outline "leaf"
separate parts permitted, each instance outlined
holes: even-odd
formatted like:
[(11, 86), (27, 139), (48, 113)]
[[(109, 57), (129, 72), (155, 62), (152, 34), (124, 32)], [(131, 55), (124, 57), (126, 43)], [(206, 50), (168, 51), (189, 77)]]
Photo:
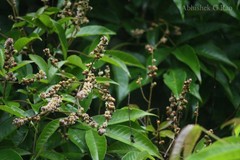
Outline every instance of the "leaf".
[(184, 19), (184, 12), (185, 0), (173, 0), (180, 12), (182, 19)]
[(39, 17), (39, 19), (46, 27), (51, 28), (53, 27), (52, 19), (47, 15), (46, 14), (42, 14), (40, 15), (39, 15), (38, 19)]
[(199, 54), (201, 56), (213, 61), (223, 63), (231, 66), (235, 68), (237, 68), (237, 66), (227, 57), (223, 51), (212, 43), (208, 43), (203, 45), (202, 45), (197, 48), (197, 54)]
[(22, 158), (18, 153), (11, 149), (4, 149), (0, 150), (0, 159), (3, 160), (24, 160)]
[(117, 102), (119, 103), (126, 97), (129, 92), (128, 86), (129, 80), (129, 78), (126, 72), (124, 72), (124, 70), (120, 68), (116, 67), (112, 67), (114, 75), (114, 80), (119, 84), (116, 89), (117, 93), (117, 100), (118, 100)]
[(32, 34), (31, 37), (27, 38), (29, 37), (23, 37), (18, 39), (14, 44), (14, 48), (18, 51), (22, 50), (22, 48), (34, 40), (38, 39), (41, 40), (41, 38), (36, 34)]
[(163, 75), (164, 79), (164, 83), (169, 87), (167, 88), (170, 88), (174, 95), (178, 98), (180, 93), (181, 93), (184, 82), (186, 79), (186, 75), (185, 71), (184, 71), (180, 69), (170, 69), (168, 72)]
[(16, 126), (12, 124), (14, 118), (12, 117), (10, 118), (8, 118), (0, 123), (0, 129), (1, 127), (0, 134), (0, 142), (9, 135), (14, 132), (17, 128)]
[(109, 78), (103, 77), (96, 77), (97, 84), (98, 83), (104, 83), (102, 84), (108, 83), (112, 84), (119, 85), (118, 83), (114, 81)]
[(162, 130), (168, 127), (172, 124), (172, 121), (163, 121), (165, 122), (161, 122), (159, 126), (159, 130)]
[(54, 120), (48, 123), (44, 128), (37, 140), (36, 145), (36, 150), (39, 154), (39, 152), (41, 153), (44, 147), (44, 146), (47, 142), (51, 135), (58, 129), (59, 125), (59, 120), (57, 119), (55, 120)]
[(139, 60), (130, 54), (122, 51), (116, 50), (107, 50), (106, 53), (107, 54), (111, 55), (120, 59), (121, 60), (126, 64), (130, 66), (133, 66), (138, 67), (144, 69), (146, 68), (139, 62)]
[(53, 25), (56, 33), (57, 33), (62, 49), (64, 59), (67, 59), (67, 57), (68, 43), (65, 35), (65, 32), (62, 26), (57, 22), (53, 20), (52, 21)]
[(185, 158), (191, 154), (197, 141), (201, 134), (202, 129), (201, 128), (200, 126), (196, 125), (186, 125), (188, 126), (184, 127), (178, 136), (175, 142), (172, 152), (170, 156), (170, 160), (180, 160), (181, 154), (183, 149), (183, 154), (184, 158)]
[(134, 121), (145, 116), (155, 116), (154, 114), (146, 112), (142, 110), (134, 108), (130, 108), (128, 111), (128, 107), (124, 107), (124, 108), (119, 109), (114, 112), (112, 118), (109, 122), (108, 124), (111, 125), (120, 123), (129, 121), (129, 114), (130, 116), (130, 120), (133, 121)]
[(55, 151), (51, 151), (47, 150), (48, 151), (41, 152), (40, 156), (44, 158), (46, 158), (50, 160), (57, 160), (55, 159), (60, 160), (66, 160), (65, 156), (62, 154)]
[(174, 139), (175, 135), (175, 133), (170, 130), (162, 130), (164, 131), (160, 131), (160, 137), (167, 137), (171, 139)]
[(184, 46), (179, 48), (177, 48), (177, 49), (173, 51), (173, 53), (176, 57), (176, 58), (184, 63), (190, 67), (191, 69), (195, 74), (200, 82), (201, 82), (201, 81), (200, 64), (197, 56), (194, 50), (191, 46), (187, 45)]
[(29, 57), (29, 58), (37, 64), (39, 68), (45, 72), (46, 73), (48, 73), (48, 66), (44, 59), (41, 57), (37, 55), (30, 54)]
[(149, 138), (148, 138), (144, 135), (136, 130), (132, 128), (132, 132), (134, 137), (135, 143), (132, 143), (130, 139), (130, 135), (131, 135), (130, 129), (128, 126), (120, 125), (110, 125), (112, 126), (108, 126), (107, 129), (106, 136), (110, 137), (111, 138), (122, 142), (132, 146), (140, 150), (141, 151), (145, 151), (151, 155), (157, 157), (161, 159), (163, 159), (159, 153), (157, 147), (151, 142)]
[(111, 144), (108, 148), (108, 153), (123, 154), (125, 154), (132, 151), (139, 151), (138, 149), (130, 145), (123, 143), (119, 141), (115, 141), (117, 142), (111, 143)]
[(4, 62), (4, 53), (2, 49), (0, 49), (0, 70), (4, 69), (3, 68)]
[[(89, 25), (85, 27), (83, 27), (79, 30), (81, 31), (78, 31), (75, 37), (91, 36), (98, 35), (115, 35), (116, 33), (112, 31), (105, 27), (97, 25)], [(69, 38), (70, 38), (70, 35), (66, 36)]]
[(14, 115), (18, 117), (26, 117), (27, 115), (27, 113), (23, 110), (16, 106), (10, 106), (4, 105), (0, 105), (0, 110), (2, 110), (9, 113)]
[(55, 78), (54, 77), (56, 74), (59, 68), (60, 68), (67, 62), (65, 61), (61, 61), (57, 63), (57, 67), (56, 67), (52, 65), (50, 66), (47, 73), (49, 74), (47, 74), (48, 76), (48, 80), (51, 81)]
[(191, 94), (195, 97), (201, 102), (202, 102), (202, 100), (201, 96), (199, 92), (199, 88), (200, 88), (198, 84), (194, 83), (191, 83), (190, 88), (190, 94)]
[(80, 57), (76, 55), (72, 55), (67, 58), (67, 63), (77, 66), (82, 69), (85, 70), (86, 68), (86, 67), (83, 63)]
[(105, 136), (100, 136), (97, 132), (92, 130), (88, 130), (85, 135), (86, 143), (89, 149), (91, 156), (93, 160), (103, 160), (105, 156), (107, 148), (107, 142)]
[(135, 151), (131, 151), (129, 152), (125, 155), (123, 156), (121, 160), (144, 160), (148, 159), (155, 160), (154, 158), (145, 151), (141, 152)]
[(85, 136), (86, 132), (84, 130), (80, 130), (72, 129), (70, 128), (68, 132), (68, 134), (70, 141), (71, 141), (80, 149), (82, 153), (86, 152), (87, 148), (87, 146), (85, 140)]
[(11, 72), (13, 72), (23, 67), (28, 64), (32, 63), (34, 61), (22, 61), (16, 64), (18, 65), (14, 67), (9, 70)]
[(115, 57), (112, 57), (104, 55), (100, 60), (107, 62), (116, 66), (122, 69), (126, 72), (129, 77), (130, 77), (130, 74), (127, 67), (126, 66), (121, 60)]

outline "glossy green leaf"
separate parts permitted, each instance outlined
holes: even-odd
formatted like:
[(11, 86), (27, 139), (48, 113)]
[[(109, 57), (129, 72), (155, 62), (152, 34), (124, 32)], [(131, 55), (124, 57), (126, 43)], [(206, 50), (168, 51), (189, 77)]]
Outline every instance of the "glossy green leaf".
[(2, 49), (0, 49), (0, 70), (4, 69), (3, 68), (4, 62), (4, 53)]
[(107, 143), (106, 139), (104, 135), (102, 136), (100, 136), (97, 132), (92, 130), (88, 130), (86, 133), (85, 137), (87, 146), (88, 146), (91, 156), (92, 160), (103, 160), (105, 156), (107, 149)]
[(184, 10), (185, 4), (185, 0), (173, 0), (177, 7), (180, 12), (182, 19), (184, 19)]
[(129, 121), (129, 114), (130, 116), (130, 120), (133, 121), (134, 121), (145, 116), (155, 116), (154, 114), (146, 112), (142, 110), (134, 108), (130, 108), (128, 111), (128, 107), (124, 107), (124, 108), (119, 109), (114, 112), (112, 118), (109, 122), (109, 125), (116, 124)]
[(181, 93), (184, 82), (186, 79), (186, 75), (185, 71), (184, 71), (180, 69), (172, 69), (170, 70), (166, 73), (163, 75), (164, 79), (164, 83), (169, 87), (167, 88), (170, 88), (174, 95), (178, 98), (180, 93)]
[(226, 55), (223, 51), (212, 43), (206, 43), (208, 44), (201, 45), (197, 50), (197, 54), (210, 60), (212, 60), (216, 62), (218, 62), (229, 65), (235, 68), (237, 68), (237, 67)]
[[(80, 31), (77, 32), (76, 37), (90, 36), (99, 35), (115, 35), (116, 33), (112, 31), (105, 27), (97, 25), (89, 25), (85, 27), (82, 27), (80, 30)], [(68, 37), (70, 37), (69, 35)]]
[(108, 153), (114, 153), (121, 154), (125, 154), (132, 151), (139, 151), (138, 149), (130, 145), (123, 143), (119, 141), (117, 141), (113, 143), (109, 146), (108, 147)]
[(118, 85), (120, 85), (118, 83), (108, 78), (104, 77), (96, 77), (97, 84), (98, 83), (104, 83), (102, 84), (107, 83)]
[(164, 130), (160, 131), (160, 137), (167, 137), (171, 139), (174, 139), (175, 137), (175, 133), (173, 131), (169, 130)]
[(2, 110), (18, 117), (26, 117), (27, 115), (27, 113), (23, 110), (16, 106), (10, 106), (4, 105), (0, 105), (0, 110)]
[(129, 53), (123, 52), (124, 51), (114, 50), (108, 50), (107, 49), (106, 54), (108, 54), (112, 56), (116, 57), (120, 59), (126, 64), (130, 66), (133, 66), (138, 67), (144, 69), (146, 68), (140, 63), (138, 59), (133, 56)]
[(12, 117), (13, 118), (8, 118), (1, 122), (0, 125), (1, 130), (0, 131), (0, 142), (5, 138), (15, 131), (17, 128), (16, 126), (12, 124), (14, 118)]
[(48, 66), (44, 59), (41, 57), (37, 55), (31, 54), (30, 53), (29, 58), (37, 64), (39, 68), (45, 72), (46, 74), (48, 71)]
[(67, 63), (77, 66), (82, 69), (85, 70), (86, 68), (86, 67), (83, 63), (80, 57), (76, 55), (72, 55), (67, 58)]
[(3, 160), (24, 160), (22, 158), (18, 153), (11, 149), (1, 149), (0, 152), (0, 159)]
[(141, 151), (145, 151), (151, 155), (157, 157), (161, 159), (163, 159), (159, 153), (157, 147), (144, 135), (136, 130), (132, 128), (132, 131), (134, 138), (135, 143), (132, 143), (130, 139), (130, 135), (131, 135), (130, 129), (128, 126), (120, 125), (110, 125), (112, 126), (108, 126), (107, 130), (106, 135), (107, 136), (111, 138), (122, 142), (132, 146), (140, 150)]
[(57, 160), (55, 159), (60, 160), (66, 160), (66, 157), (62, 154), (54, 151), (46, 150), (48, 151), (41, 152), (40, 156), (43, 158), (45, 158), (49, 160)]
[(145, 151), (141, 152), (135, 151), (131, 151), (129, 152), (125, 155), (123, 156), (121, 160), (144, 160), (148, 159), (155, 160), (154, 158)]
[(53, 24), (51, 19), (50, 16), (49, 16), (45, 14), (40, 14), (42, 15), (39, 15), (38, 19), (39, 17), (39, 19), (46, 27), (51, 28), (52, 28)]
[(173, 51), (173, 53), (176, 57), (176, 58), (184, 63), (190, 67), (191, 69), (195, 74), (200, 82), (201, 82), (201, 81), (200, 64), (197, 56), (194, 50), (191, 46), (187, 45), (184, 46), (179, 48), (177, 48), (177, 49)]
[(25, 60), (27, 61), (22, 61), (16, 64), (18, 65), (14, 67), (9, 70), (11, 72), (13, 72), (23, 67), (28, 64), (32, 63), (34, 61), (29, 61)]
[(18, 39), (14, 44), (14, 48), (18, 51), (22, 50), (23, 48), (24, 47), (31, 42), (37, 39), (41, 40), (41, 38), (36, 34), (32, 34), (32, 36), (30, 37), (23, 37)]
[(170, 158), (170, 160), (180, 160), (181, 158), (181, 154), (183, 149), (183, 157), (185, 158), (189, 156), (192, 152), (197, 141), (201, 134), (202, 129), (201, 128), (200, 126), (196, 125), (186, 125), (188, 126), (184, 127), (178, 136), (175, 142)]
[(86, 152), (87, 148), (87, 145), (85, 141), (85, 136), (86, 132), (83, 130), (69, 129), (68, 133), (70, 141), (71, 141), (80, 149), (82, 153)]
[(36, 151), (39, 152), (43, 152), (41, 151), (45, 148), (44, 147), (48, 140), (52, 135), (57, 130), (59, 126), (59, 120), (57, 119), (55, 120), (54, 120), (50, 122), (46, 125), (38, 138), (36, 142)]
[(107, 62), (111, 64), (120, 68), (126, 72), (129, 77), (130, 75), (129, 70), (128, 69), (124, 63), (119, 59), (116, 57), (111, 57), (106, 55), (104, 56), (99, 60), (101, 60)]
[(52, 20), (53, 25), (56, 33), (57, 33), (62, 49), (62, 51), (64, 59), (68, 58), (67, 57), (68, 44), (65, 34), (65, 32), (62, 26), (57, 22)]

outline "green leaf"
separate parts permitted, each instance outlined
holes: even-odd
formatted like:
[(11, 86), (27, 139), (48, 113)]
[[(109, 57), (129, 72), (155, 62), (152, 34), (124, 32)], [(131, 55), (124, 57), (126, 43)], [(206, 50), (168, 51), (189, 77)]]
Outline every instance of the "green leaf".
[(188, 157), (192, 152), (197, 141), (201, 134), (202, 129), (201, 128), (200, 126), (196, 125), (186, 125), (188, 126), (184, 127), (178, 136), (175, 142), (170, 158), (170, 160), (180, 160), (181, 154), (183, 149), (183, 154), (184, 158)]
[(56, 33), (57, 33), (58, 37), (59, 38), (62, 49), (64, 59), (68, 58), (67, 57), (68, 44), (65, 34), (65, 32), (62, 26), (57, 22), (53, 20), (52, 21), (53, 25)]
[(55, 120), (54, 120), (48, 123), (44, 128), (37, 140), (36, 145), (36, 150), (39, 154), (39, 152), (41, 153), (44, 147), (44, 146), (47, 142), (51, 135), (58, 129), (59, 125), (59, 120), (57, 119)]
[(42, 15), (38, 15), (40, 16), (38, 17), (41, 22), (47, 27), (52, 28), (53, 26), (52, 20), (49, 16), (45, 14), (40, 14)]
[(0, 123), (0, 129), (1, 127), (0, 134), (0, 142), (5, 138), (15, 131), (17, 128), (16, 126), (12, 124), (14, 118), (12, 117), (10, 118), (8, 118)]
[(0, 70), (4, 69), (3, 68), (4, 62), (4, 53), (2, 49), (0, 49)]
[(55, 159), (60, 160), (66, 160), (65, 156), (63, 154), (53, 151), (43, 151), (45, 152), (41, 152), (40, 156), (44, 158), (46, 158), (50, 160), (57, 160)]
[(148, 159), (155, 160), (154, 158), (145, 151), (141, 152), (135, 151), (131, 151), (129, 152), (125, 155), (123, 156), (121, 160), (144, 160)]
[(18, 153), (11, 149), (4, 149), (0, 150), (0, 159), (3, 160), (24, 160), (22, 158)]
[(190, 88), (190, 94), (191, 94), (195, 97), (201, 102), (202, 102), (202, 100), (201, 96), (199, 92), (199, 88), (200, 88), (198, 84), (194, 83), (191, 83)]
[(126, 72), (129, 77), (130, 77), (130, 74), (127, 67), (126, 66), (121, 60), (116, 57), (112, 57), (105, 55), (99, 60), (101, 60), (107, 62), (116, 66), (120, 68)]
[(124, 108), (119, 109), (114, 112), (112, 118), (109, 122), (108, 124), (111, 125), (120, 123), (129, 121), (129, 117), (130, 115), (130, 120), (133, 121), (134, 121), (145, 116), (155, 116), (154, 114), (146, 112), (142, 110), (134, 108), (130, 108), (128, 111), (128, 107), (124, 107)]
[(200, 82), (201, 82), (200, 65), (198, 58), (194, 50), (191, 46), (187, 45), (184, 46), (179, 48), (177, 48), (177, 49), (173, 51), (173, 53), (176, 57), (176, 58), (184, 63), (190, 67), (191, 69), (195, 74)]
[(164, 131), (160, 131), (160, 137), (167, 137), (171, 139), (174, 139), (175, 137), (175, 133), (173, 131), (169, 130), (162, 130)]
[(110, 137), (111, 138), (122, 142), (132, 146), (140, 150), (141, 151), (145, 151), (151, 155), (157, 157), (161, 159), (163, 159), (159, 153), (157, 147), (151, 142), (149, 138), (147, 138), (144, 134), (140, 133), (136, 130), (132, 128), (132, 131), (134, 138), (135, 143), (132, 143), (130, 139), (130, 135), (131, 135), (130, 129), (128, 126), (120, 125), (110, 125), (112, 126), (108, 126), (107, 129), (106, 136)]
[(118, 85), (120, 85), (118, 83), (114, 81), (109, 78), (103, 77), (96, 77), (97, 84), (98, 83), (104, 83), (102, 84), (107, 83)]
[(173, 0), (180, 12), (182, 19), (184, 19), (184, 12), (185, 0)]
[(185, 71), (184, 71), (180, 69), (170, 69), (168, 72), (163, 75), (164, 79), (164, 83), (170, 88), (174, 95), (178, 98), (180, 93), (181, 93), (184, 82), (186, 79), (186, 75)]
[(237, 66), (230, 60), (229, 59), (221, 49), (216, 46), (212, 43), (209, 43), (202, 45), (198, 47), (197, 52), (197, 54), (210, 60), (214, 60), (212, 61), (223, 63), (231, 66), (235, 68), (237, 68)]
[[(85, 27), (83, 27), (79, 30), (81, 31), (78, 31), (75, 37), (91, 36), (98, 35), (115, 35), (116, 33), (112, 31), (105, 27), (97, 25), (89, 25)], [(69, 38), (70, 38), (70, 35), (66, 36)]]
[(44, 59), (41, 57), (37, 55), (31, 54), (30, 53), (29, 58), (37, 64), (39, 68), (45, 72), (46, 73), (48, 73), (48, 66)]
[(61, 61), (57, 63), (57, 67), (56, 67), (52, 65), (50, 65), (50, 66), (47, 73), (49, 74), (47, 74), (48, 76), (48, 80), (51, 81), (55, 78), (54, 77), (59, 69), (67, 62), (65, 61)]
[(138, 59), (133, 56), (129, 53), (123, 52), (124, 51), (114, 50), (107, 50), (106, 53), (107, 54), (111, 55), (118, 58), (124, 62), (126, 64), (130, 66), (133, 66), (138, 67), (144, 69), (146, 68), (140, 63)]
[(83, 63), (80, 57), (76, 55), (72, 55), (67, 58), (67, 63), (77, 66), (82, 69), (85, 70), (86, 68), (86, 67)]
[(103, 160), (105, 156), (107, 148), (107, 142), (105, 136), (100, 136), (97, 132), (92, 130), (88, 130), (86, 133), (85, 138), (86, 138), (86, 142), (90, 152), (91, 156), (93, 160)]
[(172, 121), (163, 121), (165, 122), (161, 122), (159, 126), (159, 130), (162, 130), (168, 127), (172, 124)]
[(16, 64), (18, 65), (14, 67), (9, 70), (11, 72), (13, 72), (23, 67), (28, 64), (32, 63), (34, 61), (22, 61)]
[(85, 140), (85, 136), (86, 132), (83, 130), (69, 129), (68, 134), (70, 141), (71, 141), (80, 149), (82, 153), (86, 152), (87, 148), (87, 146)]
[(120, 154), (125, 154), (131, 151), (139, 151), (138, 149), (130, 145), (123, 143), (119, 141), (115, 141), (117, 142), (111, 143), (111, 144), (108, 148), (108, 153), (113, 153), (117, 154), (115, 153)]
[(27, 38), (29, 37), (24, 37), (20, 38), (15, 42), (14, 47), (17, 51), (23, 50), (22, 49), (22, 48), (34, 40), (38, 39), (41, 40), (41, 38), (36, 34), (32, 34), (31, 37)]
[(27, 113), (23, 110), (16, 106), (10, 106), (4, 105), (0, 105), (0, 110), (2, 110), (9, 113), (14, 115), (18, 117), (26, 117), (27, 115)]

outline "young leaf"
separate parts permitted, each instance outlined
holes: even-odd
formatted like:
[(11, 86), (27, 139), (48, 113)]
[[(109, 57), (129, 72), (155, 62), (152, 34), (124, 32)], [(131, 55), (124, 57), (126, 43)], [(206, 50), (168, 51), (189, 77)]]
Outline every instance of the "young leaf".
[(11, 149), (4, 149), (0, 150), (0, 159), (3, 160), (24, 160), (22, 158), (18, 153)]
[(58, 129), (59, 125), (59, 120), (57, 119), (55, 120), (54, 120), (48, 123), (44, 128), (37, 140), (36, 145), (36, 151), (38, 152), (42, 152), (43, 149), (45, 144), (46, 144), (51, 135)]
[(138, 67), (144, 69), (146, 68), (140, 63), (138, 59), (135, 58), (135, 57), (128, 53), (122, 51), (116, 50), (107, 50), (106, 53), (107, 54), (111, 55), (120, 59), (126, 64), (130, 66), (133, 66)]
[(36, 34), (32, 34), (32, 36), (28, 38), (29, 37), (24, 37), (20, 38), (15, 42), (14, 47), (17, 51), (19, 51), (25, 46), (34, 40), (38, 39), (41, 40), (41, 38)]
[(29, 58), (37, 64), (39, 68), (45, 72), (46, 74), (48, 71), (48, 66), (44, 59), (41, 57), (37, 55), (30, 54), (29, 57)]
[(180, 12), (182, 19), (184, 19), (184, 12), (185, 0), (173, 0), (176, 5), (178, 8)]
[(76, 55), (72, 55), (67, 58), (67, 63), (77, 66), (82, 69), (85, 70), (86, 68), (86, 67), (83, 63), (80, 57)]
[(108, 126), (107, 130), (106, 135), (107, 136), (111, 138), (122, 142), (132, 146), (140, 150), (141, 151), (145, 151), (151, 155), (160, 158), (158, 159), (163, 159), (159, 153), (157, 147), (144, 135), (136, 130), (132, 128), (132, 130), (134, 138), (135, 143), (132, 143), (130, 139), (131, 134), (130, 129), (128, 126), (120, 125), (110, 125), (112, 126)]
[(18, 63), (17, 66), (14, 67), (9, 70), (11, 72), (13, 72), (21, 68), (22, 67), (23, 67), (28, 64), (34, 62), (32, 61), (22, 61)]
[(170, 158), (170, 160), (180, 160), (182, 150), (183, 150), (183, 154), (184, 158), (185, 158), (191, 154), (194, 148), (195, 144), (200, 136), (202, 130), (200, 126), (196, 125), (186, 125), (188, 126), (184, 127), (178, 136), (175, 142)]
[(201, 82), (200, 65), (198, 58), (194, 50), (191, 46), (187, 45), (184, 46), (179, 48), (177, 48), (177, 49), (173, 51), (173, 53), (176, 57), (176, 58), (184, 63), (190, 67), (197, 77), (200, 82)]
[(184, 71), (180, 69), (172, 69), (170, 70), (166, 73), (163, 75), (164, 79), (164, 83), (170, 88), (174, 95), (178, 98), (180, 93), (181, 93), (184, 82), (186, 79), (186, 75), (185, 71)]
[(104, 83), (102, 84), (107, 83), (109, 83), (117, 85), (120, 85), (118, 83), (108, 78), (104, 77), (96, 77), (97, 84), (98, 83)]
[(4, 62), (4, 53), (2, 49), (0, 49), (0, 70), (4, 69), (3, 68)]
[(89, 149), (91, 156), (93, 160), (103, 160), (105, 156), (107, 148), (107, 144), (105, 136), (99, 136), (97, 132), (92, 130), (88, 130), (86, 133), (85, 137), (87, 145)]
[[(80, 31), (77, 32), (76, 37), (90, 36), (99, 35), (115, 35), (116, 33), (112, 31), (105, 27), (97, 25), (89, 25), (85, 27), (82, 27), (80, 30)], [(70, 35), (66, 36), (69, 38), (70, 38)]]

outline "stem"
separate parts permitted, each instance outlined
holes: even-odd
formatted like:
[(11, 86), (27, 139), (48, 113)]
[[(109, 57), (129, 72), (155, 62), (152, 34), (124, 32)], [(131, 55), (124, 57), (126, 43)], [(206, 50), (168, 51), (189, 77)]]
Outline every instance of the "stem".
[(143, 89), (141, 85), (140, 86), (140, 90), (143, 98), (148, 104), (149, 102), (149, 101), (146, 97), (143, 91)]
[(169, 154), (168, 153), (170, 150), (175, 140), (176, 139), (173, 139), (167, 149), (164, 155), (164, 158), (167, 158), (165, 157)]

